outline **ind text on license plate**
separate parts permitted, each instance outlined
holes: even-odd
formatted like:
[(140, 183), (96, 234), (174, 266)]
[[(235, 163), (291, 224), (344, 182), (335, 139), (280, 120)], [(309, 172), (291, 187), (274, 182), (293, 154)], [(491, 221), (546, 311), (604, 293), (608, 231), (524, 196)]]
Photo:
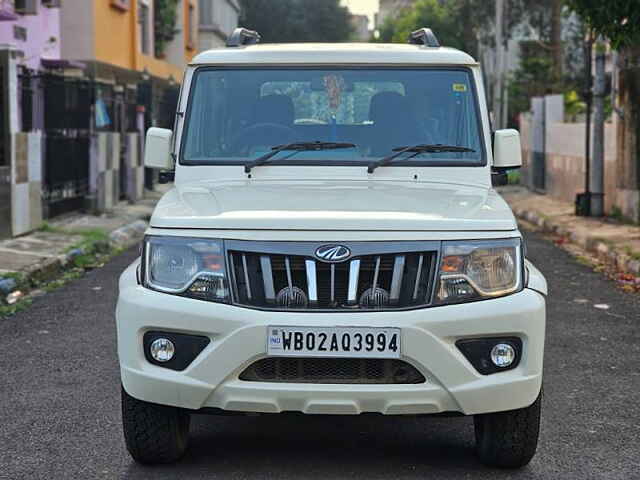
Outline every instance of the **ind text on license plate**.
[(370, 327), (304, 327), (270, 326), (267, 333), (267, 355), (278, 356), (337, 357), (388, 358), (400, 358), (400, 329), (390, 327), (386, 328)]

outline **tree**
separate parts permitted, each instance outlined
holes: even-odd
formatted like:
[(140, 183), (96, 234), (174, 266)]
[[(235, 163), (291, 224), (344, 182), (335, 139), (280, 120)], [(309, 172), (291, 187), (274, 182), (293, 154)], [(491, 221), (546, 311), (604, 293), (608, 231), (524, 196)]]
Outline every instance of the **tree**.
[(347, 8), (341, 6), (339, 0), (315, 0), (311, 1), (303, 0), (241, 0), (241, 9), (240, 24), (244, 27), (258, 31), (261, 35), (262, 41), (267, 43), (280, 42), (340, 42), (349, 40), (352, 32), (352, 27), (350, 21), (350, 14)]
[(609, 39), (612, 48), (617, 49), (636, 46), (640, 46), (640, 9), (637, 0), (613, 0), (606, 2), (599, 0), (568, 0), (569, 5), (586, 21), (595, 32)]
[(570, 7), (575, 10), (595, 33), (608, 39), (612, 48), (620, 51), (620, 73), (618, 90), (618, 97), (621, 113), (617, 134), (618, 156), (616, 181), (618, 189), (622, 194), (621, 198), (634, 199), (621, 206), (624, 214), (640, 222), (640, 158), (640, 78), (640, 8), (637, 0), (612, 0), (605, 2), (598, 0), (568, 0)]
[(482, 0), (452, 0), (445, 2), (437, 0), (419, 0), (413, 7), (403, 10), (399, 15), (387, 19), (380, 30), (379, 41), (404, 43), (412, 31), (424, 26), (431, 28), (437, 36), (441, 44), (463, 50), (477, 56), (478, 37), (488, 30), (486, 27), (490, 22), (493, 15), (493, 3)]
[(551, 11), (550, 46), (552, 54), (553, 66), (553, 77), (556, 82), (562, 81), (563, 71), (563, 56), (562, 33), (562, 14), (563, 0), (552, 0)]

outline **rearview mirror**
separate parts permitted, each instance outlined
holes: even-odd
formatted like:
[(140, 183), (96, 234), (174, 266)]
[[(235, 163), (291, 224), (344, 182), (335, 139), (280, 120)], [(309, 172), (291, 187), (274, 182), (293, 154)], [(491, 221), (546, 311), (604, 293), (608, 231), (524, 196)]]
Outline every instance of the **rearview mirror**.
[(518, 131), (514, 129), (505, 129), (495, 131), (494, 136), (494, 156), (493, 167), (496, 169), (503, 169), (518, 168), (522, 166), (522, 158), (520, 136)]
[(146, 136), (144, 158), (144, 163), (145, 167), (159, 169), (169, 169), (173, 168), (173, 162), (170, 155), (172, 131), (168, 129), (158, 128), (153, 127), (148, 129)]

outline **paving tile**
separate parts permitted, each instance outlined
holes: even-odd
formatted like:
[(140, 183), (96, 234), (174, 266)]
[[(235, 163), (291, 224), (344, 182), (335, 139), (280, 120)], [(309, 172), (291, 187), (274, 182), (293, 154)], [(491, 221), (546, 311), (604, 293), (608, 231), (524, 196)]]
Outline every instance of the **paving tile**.
[(28, 182), (29, 178), (28, 165), (28, 134), (21, 132), (15, 134), (15, 161), (16, 183), (23, 183)]

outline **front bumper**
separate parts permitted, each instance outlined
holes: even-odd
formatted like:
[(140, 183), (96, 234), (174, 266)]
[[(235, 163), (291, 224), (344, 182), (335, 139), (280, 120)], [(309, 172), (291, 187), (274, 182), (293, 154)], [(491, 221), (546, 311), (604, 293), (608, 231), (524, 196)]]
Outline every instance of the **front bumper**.
[[(122, 274), (116, 314), (119, 358), (123, 386), (130, 395), (141, 400), (195, 410), (207, 407), (233, 411), (273, 413), (287, 411), (297, 411), (313, 414), (356, 414), (364, 412), (377, 412), (385, 414), (428, 414), (444, 412), (459, 412), (467, 415), (509, 410), (525, 407), (533, 403), (541, 389), (545, 325), (545, 298), (538, 292), (528, 289), (507, 297), (464, 304), (397, 312), (291, 313), (260, 311), (169, 295), (145, 289), (137, 284), (134, 263)], [(401, 385), (307, 384), (251, 382), (239, 380), (238, 376), (247, 366), (266, 355), (266, 326), (287, 324), (301, 326), (347, 326), (400, 327), (402, 331), (402, 359), (414, 365), (426, 378), (426, 383)], [(148, 363), (143, 352), (143, 334), (151, 330), (169, 331), (207, 336), (212, 341), (184, 371), (174, 371)], [(454, 344), (460, 338), (515, 336), (522, 338), (523, 352), (518, 368), (486, 376), (479, 374)]]

